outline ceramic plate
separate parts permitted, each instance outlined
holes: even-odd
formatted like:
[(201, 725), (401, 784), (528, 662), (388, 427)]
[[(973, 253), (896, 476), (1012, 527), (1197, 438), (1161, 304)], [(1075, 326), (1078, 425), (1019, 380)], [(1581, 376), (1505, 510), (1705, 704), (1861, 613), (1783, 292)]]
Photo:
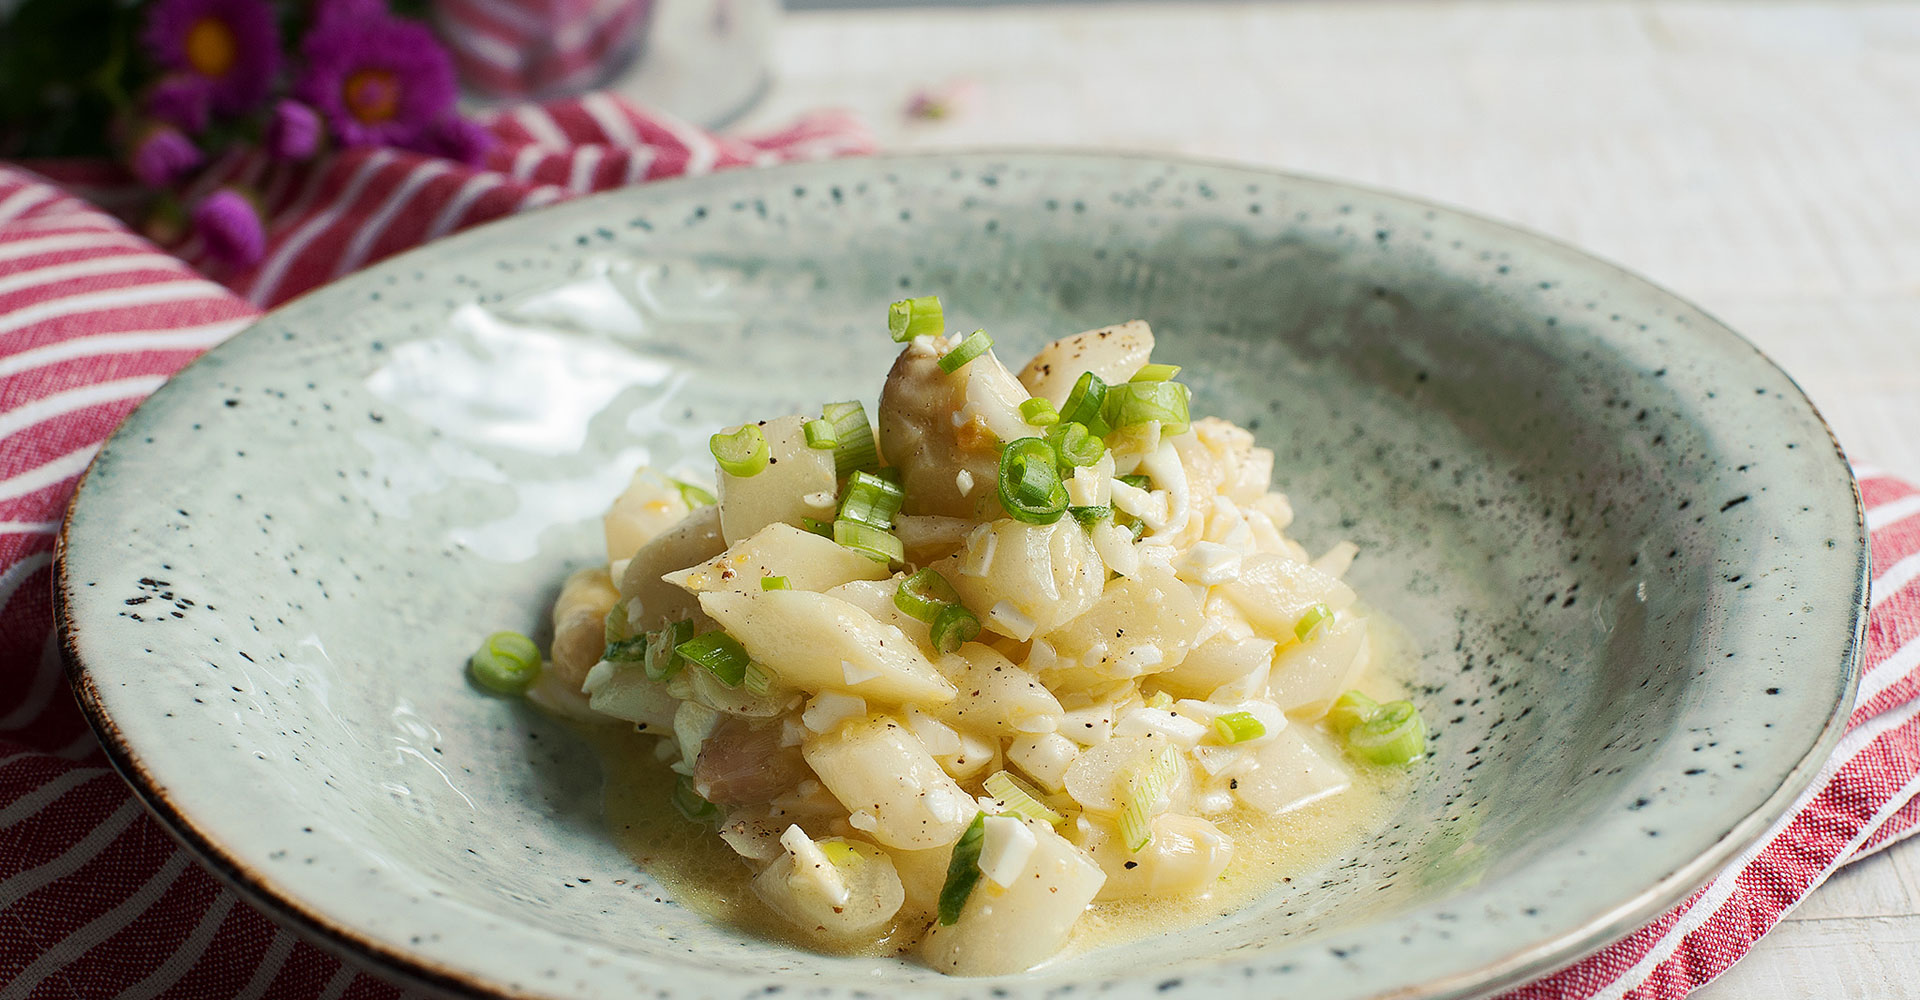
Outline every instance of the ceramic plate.
[[(1811, 778), (1849, 701), (1865, 601), (1864, 527), (1849, 471), (1820, 418), (1790, 380), (1737, 336), (1673, 295), (1569, 248), (1451, 210), (1338, 184), (1228, 166), (1111, 157), (1034, 154), (878, 159), (745, 171), (603, 195), (488, 226), (385, 262), (279, 309), (169, 382), (105, 446), (79, 490), (59, 551), (58, 600), (74, 685), (117, 764), (152, 809), (203, 859), (278, 916), (387, 973), (454, 994), (550, 997), (915, 996), (1396, 997), (1473, 995), (1569, 960), (1672, 904), (1753, 839)], [(598, 557), (598, 514), (637, 463), (696, 468), (715, 425), (875, 393), (892, 355), (880, 328), (886, 302), (908, 292), (942, 294), (954, 328), (987, 327), (1016, 359), (1054, 335), (1144, 317), (1207, 409), (1247, 425), (1271, 449), (1309, 549), (1351, 537), (1364, 551), (1349, 579), (1410, 633), (1416, 652), (1400, 670), (1435, 731), (1406, 803), (1377, 835), (1240, 911), (1134, 946), (1071, 954), (1028, 974), (984, 982), (946, 979), (910, 961), (824, 957), (703, 920), (633, 865), (601, 823), (596, 758), (560, 725), (469, 687), (462, 662), (481, 636), (503, 627), (535, 632), (563, 574)]]

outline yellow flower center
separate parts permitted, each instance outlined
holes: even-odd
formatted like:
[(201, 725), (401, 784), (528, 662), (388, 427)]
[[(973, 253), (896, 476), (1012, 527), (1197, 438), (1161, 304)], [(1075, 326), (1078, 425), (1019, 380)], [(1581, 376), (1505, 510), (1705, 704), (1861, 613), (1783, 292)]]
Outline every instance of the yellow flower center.
[(376, 124), (392, 120), (398, 114), (401, 94), (401, 89), (394, 73), (383, 69), (362, 69), (351, 74), (344, 83), (344, 97), (348, 110), (358, 121), (368, 124)]
[(185, 40), (185, 48), (188, 64), (200, 75), (213, 78), (223, 77), (233, 66), (237, 58), (237, 41), (230, 27), (219, 18), (208, 16), (196, 21), (188, 31)]

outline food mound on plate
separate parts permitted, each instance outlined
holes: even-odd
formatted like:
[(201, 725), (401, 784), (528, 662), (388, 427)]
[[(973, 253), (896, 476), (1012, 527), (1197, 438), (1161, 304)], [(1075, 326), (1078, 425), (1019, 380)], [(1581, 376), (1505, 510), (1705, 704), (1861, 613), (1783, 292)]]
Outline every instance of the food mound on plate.
[[(679, 777), (670, 801), (689, 821), (708, 824), (754, 872), (752, 891), (799, 935), (836, 951), (883, 939), (948, 974), (985, 975), (1024, 971), (1059, 952), (1090, 907), (1205, 895), (1235, 862), (1228, 818), (1265, 820), (1342, 791), (1360, 769), (1405, 766), (1425, 753), (1425, 728), (1410, 702), (1377, 703), (1354, 689), (1370, 660), (1368, 623), (1341, 577), (1357, 551), (1344, 541), (1316, 559), (1286, 535), (1292, 509), (1270, 485), (1274, 456), (1231, 422), (1190, 416), (1190, 392), (1173, 365), (1152, 362), (1153, 334), (1138, 320), (1051, 342), (1015, 375), (994, 355), (986, 332), (947, 337), (939, 300), (926, 296), (893, 304), (888, 327), (902, 347), (879, 397), (877, 435), (861, 402), (830, 402), (817, 414), (774, 416), (713, 434), (714, 491), (640, 471), (604, 519), (610, 565), (573, 574), (553, 609), (554, 643), (535, 696), (585, 698), (589, 712), (658, 736), (657, 754)], [(531, 642), (503, 632), (472, 660), (476, 678), (502, 690), (525, 688), (542, 666)]]

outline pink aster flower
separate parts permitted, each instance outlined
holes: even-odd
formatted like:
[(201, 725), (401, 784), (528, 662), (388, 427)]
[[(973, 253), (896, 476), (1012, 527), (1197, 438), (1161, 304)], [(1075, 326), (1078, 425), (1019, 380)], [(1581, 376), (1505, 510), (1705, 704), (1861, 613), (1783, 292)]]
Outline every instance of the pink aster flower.
[(497, 137), (488, 129), (476, 122), (456, 115), (450, 115), (430, 128), (415, 147), (418, 151), (455, 160), (470, 166), (480, 166), (486, 155), (498, 142)]
[(264, 254), (265, 242), (264, 224), (258, 211), (246, 196), (233, 187), (223, 187), (198, 202), (191, 211), (191, 222), (213, 256), (231, 266), (244, 267), (257, 263)]
[(284, 99), (276, 103), (266, 127), (264, 138), (267, 149), (275, 158), (293, 160), (305, 159), (316, 152), (324, 133), (324, 127), (318, 115), (310, 106), (291, 99)]
[(191, 73), (171, 73), (157, 81), (149, 91), (146, 98), (146, 111), (149, 116), (173, 125), (190, 134), (198, 134), (207, 128), (210, 112), (210, 87), (206, 79)]
[(364, 22), (336, 18), (311, 32), (303, 46), (307, 59), (306, 69), (295, 88), (295, 95), (319, 111), (333, 134), (346, 146), (415, 146), (423, 141), (432, 128), (451, 113), (457, 94), (453, 64), (430, 30), (420, 24), (383, 17)]
[(204, 83), (212, 110), (224, 114), (241, 114), (255, 107), (267, 94), (280, 64), (280, 45), (274, 10), (263, 0), (155, 0), (147, 10), (142, 40), (150, 56), (164, 69), (198, 78)]
[(180, 131), (171, 125), (153, 124), (144, 131), (131, 147), (128, 158), (128, 164), (136, 178), (144, 185), (151, 188), (164, 188), (179, 180), (203, 161), (201, 151)]

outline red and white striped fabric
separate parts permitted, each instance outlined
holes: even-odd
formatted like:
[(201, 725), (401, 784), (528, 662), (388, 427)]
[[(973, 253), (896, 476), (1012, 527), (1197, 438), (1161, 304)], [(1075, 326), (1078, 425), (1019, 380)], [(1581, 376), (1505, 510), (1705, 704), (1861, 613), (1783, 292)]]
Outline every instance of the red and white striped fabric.
[[(140, 1000), (396, 998), (404, 992), (297, 939), (262, 916), (174, 846), (105, 764), (63, 682), (50, 629), (51, 540), (74, 479), (118, 420), (173, 371), (275, 302), (391, 253), (455, 229), (578, 193), (677, 173), (865, 149), (865, 136), (835, 119), (820, 119), (757, 141), (722, 140), (645, 115), (608, 97), (591, 97), (562, 105), (517, 111), (493, 123), (503, 142), (483, 171), (388, 151), (348, 153), (316, 168), (291, 168), (240, 154), (215, 164), (201, 187), (238, 180), (262, 190), (271, 221), (266, 259), (242, 272), (206, 274), (151, 246), (94, 206), (29, 173), (0, 165), (0, 929), (0, 1000), (113, 997)], [(1874, 470), (1861, 469), (1877, 576), (1859, 704), (1840, 750), (1787, 817), (1707, 887), (1642, 930), (1558, 973), (1511, 993), (1516, 998), (1678, 998), (1718, 974), (1836, 868), (1914, 832), (1920, 814), (1920, 489)], [(68, 168), (61, 175), (104, 200), (115, 194), (112, 184)], [(206, 264), (201, 247), (177, 248), (188, 262)]]
[[(640, 42), (655, 0), (435, 0), (433, 13), (464, 81), (497, 96), (518, 97), (589, 86), (633, 52)], [(716, 6), (716, 16), (724, 16), (725, 3)]]

